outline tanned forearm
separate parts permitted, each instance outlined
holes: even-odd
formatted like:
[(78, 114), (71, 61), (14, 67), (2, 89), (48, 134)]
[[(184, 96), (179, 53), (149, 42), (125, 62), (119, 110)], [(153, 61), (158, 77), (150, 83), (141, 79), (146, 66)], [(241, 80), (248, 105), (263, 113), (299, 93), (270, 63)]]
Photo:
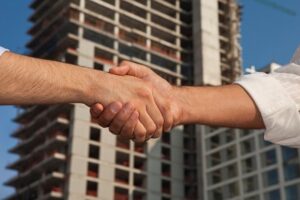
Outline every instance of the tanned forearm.
[(174, 88), (175, 93), (181, 109), (181, 116), (179, 120), (179, 124), (202, 124), (214, 126), (221, 126), (237, 128), (258, 128), (256, 129), (264, 128), (264, 124), (259, 111), (254, 102), (245, 90), (240, 86), (236, 84), (214, 87), (184, 87)]
[[(95, 81), (95, 74), (97, 74), (97, 78), (98, 86), (101, 86), (101, 82), (107, 84), (106, 74), (94, 70), (58, 62), (43, 60), (15, 54), (10, 52), (5, 52), (0, 58), (0, 105), (8, 104), (12, 105), (33, 104), (45, 104), (68, 103), (84, 103), (88, 105), (95, 103), (93, 98), (91, 95), (96, 91), (92, 91), (93, 85), (92, 85)], [(97, 88), (97, 92), (105, 94), (107, 92), (105, 88)]]

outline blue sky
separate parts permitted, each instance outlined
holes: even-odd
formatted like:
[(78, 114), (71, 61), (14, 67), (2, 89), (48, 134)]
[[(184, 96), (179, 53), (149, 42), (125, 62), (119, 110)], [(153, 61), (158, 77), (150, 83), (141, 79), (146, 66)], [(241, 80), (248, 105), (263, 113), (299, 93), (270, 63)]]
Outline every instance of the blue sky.
[[(297, 8), (300, 8), (300, 0), (240, 0), (244, 7), (243, 11), (242, 32), (242, 41), (244, 66), (247, 67), (254, 65), (258, 67), (262, 67), (271, 62), (277, 62), (281, 64), (287, 64), (293, 53), (300, 43), (300, 13), (297, 13)], [(0, 14), (0, 44), (10, 49), (15, 52), (22, 53), (26, 51), (24, 45), (29, 39), (25, 32), (31, 26), (27, 21), (30, 11), (28, 7), (30, 0), (14, 1), (1, 1)], [(14, 172), (6, 170), (5, 166), (16, 159), (15, 156), (8, 154), (7, 150), (17, 142), (9, 137), (10, 133), (18, 127), (10, 121), (16, 114), (16, 109), (10, 106), (0, 106), (0, 195), (0, 200), (12, 192), (10, 188), (4, 187), (2, 183), (14, 174)], [(284, 8), (292, 9), (297, 15), (292, 15), (273, 5), (280, 5)]]

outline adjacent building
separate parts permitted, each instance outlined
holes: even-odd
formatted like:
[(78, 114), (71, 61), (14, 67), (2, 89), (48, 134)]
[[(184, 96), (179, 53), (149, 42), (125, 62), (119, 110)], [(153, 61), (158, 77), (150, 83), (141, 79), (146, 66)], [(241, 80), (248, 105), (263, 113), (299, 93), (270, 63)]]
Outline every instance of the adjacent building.
[[(218, 185), (223, 178), (212, 173), (220, 168), (225, 169), (226, 163), (231, 157), (239, 163), (240, 153), (230, 147), (231, 142), (238, 147), (237, 133), (232, 133), (232, 130), (201, 126), (176, 127), (170, 134), (166, 133), (160, 140), (154, 140), (140, 146), (130, 142), (119, 140), (106, 129), (100, 127), (90, 119), (89, 109), (85, 105), (75, 104), (62, 105), (23, 106), (15, 120), (21, 127), (11, 135), (20, 141), (10, 152), (19, 155), (19, 159), (13, 163), (9, 164), (8, 168), (18, 171), (18, 175), (7, 181), (6, 185), (14, 187), (16, 191), (6, 199), (63, 199), (80, 200), (84, 199), (123, 200), (167, 200), (222, 199), (227, 192), (233, 198), (241, 194), (235, 183), (225, 182), (220, 190)], [(28, 32), (32, 37), (27, 46), (31, 51), (31, 56), (61, 61), (105, 71), (110, 65), (117, 64), (123, 60), (130, 60), (146, 65), (173, 84), (218, 85), (232, 83), (241, 73), (240, 22), (241, 9), (235, 0), (84, 0), (33, 0), (30, 6), (33, 10), (30, 20), (33, 24)], [(223, 172), (226, 176), (235, 177), (228, 163), (228, 172)], [(217, 151), (226, 148), (226, 153)]]
[[(203, 153), (201, 154), (203, 170), (202, 172), (204, 183), (201, 187), (205, 190), (204, 195), (204, 199), (210, 200), (229, 199), (258, 200), (296, 200), (300, 198), (300, 163), (299, 150), (277, 145), (264, 141), (264, 132), (261, 130), (241, 130), (224, 128), (204, 127), (202, 131), (206, 133), (201, 140)], [(268, 73), (272, 72), (281, 66), (275, 63), (271, 64), (257, 71)], [(248, 71), (255, 72), (255, 67)]]

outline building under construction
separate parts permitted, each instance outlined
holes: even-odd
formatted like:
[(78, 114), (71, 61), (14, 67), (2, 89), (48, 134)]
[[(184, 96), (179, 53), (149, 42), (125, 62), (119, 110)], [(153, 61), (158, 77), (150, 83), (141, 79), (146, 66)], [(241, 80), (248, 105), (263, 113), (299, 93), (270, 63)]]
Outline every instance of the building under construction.
[[(56, 60), (100, 70), (107, 70), (110, 65), (115, 65), (124, 60), (129, 60), (146, 65), (173, 84), (217, 85), (231, 83), (241, 74), (240, 24), (240, 8), (235, 0), (87, 0), (33, 0), (29, 6), (34, 10), (29, 19), (33, 24), (28, 32), (32, 37), (27, 46), (34, 57)], [(79, 104), (70, 104), (66, 105), (50, 105), (21, 107), (15, 121), (21, 125), (12, 135), (20, 142), (9, 151), (21, 157), (7, 168), (15, 170), (19, 173), (6, 182), (7, 185), (15, 188), (15, 192), (6, 199), (61, 199), (80, 200), (84, 199), (123, 200), (183, 200), (208, 199), (208, 195), (211, 191), (206, 182), (205, 156), (205, 142), (211, 127), (197, 126), (176, 127), (172, 132), (163, 134), (162, 139), (150, 141), (146, 144), (139, 146), (131, 142), (119, 140), (106, 129), (102, 128), (92, 121), (87, 107)]]

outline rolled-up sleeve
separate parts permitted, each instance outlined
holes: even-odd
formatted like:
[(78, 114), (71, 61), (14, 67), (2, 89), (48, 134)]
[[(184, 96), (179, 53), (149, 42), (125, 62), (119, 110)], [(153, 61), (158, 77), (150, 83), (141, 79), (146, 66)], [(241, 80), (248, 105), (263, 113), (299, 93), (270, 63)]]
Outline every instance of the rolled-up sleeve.
[[(264, 139), (277, 144), (300, 148), (300, 122), (299, 105), (296, 99), (300, 99), (300, 76), (296, 72), (288, 73), (291, 68), (295, 67), (295, 64), (291, 64), (281, 68), (276, 72), (269, 74), (259, 72), (243, 76), (235, 82), (244, 88), (255, 102), (262, 116), (266, 129)], [(300, 73), (300, 66), (297, 65), (299, 68)]]
[(7, 49), (6, 49), (0, 46), (0, 56), (5, 52), (9, 50)]

